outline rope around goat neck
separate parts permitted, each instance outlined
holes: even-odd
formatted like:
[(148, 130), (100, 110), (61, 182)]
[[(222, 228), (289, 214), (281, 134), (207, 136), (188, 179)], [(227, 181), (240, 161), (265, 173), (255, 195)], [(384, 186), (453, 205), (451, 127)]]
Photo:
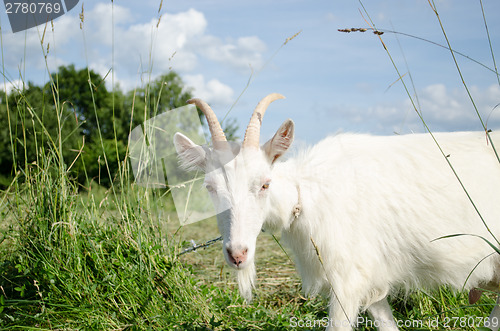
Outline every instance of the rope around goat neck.
[(298, 218), (300, 215), (302, 211), (302, 204), (300, 190), (300, 188), (297, 184), (296, 189), (297, 187), (298, 201), (294, 206), (292, 210), (292, 213), (294, 217), (294, 220)]

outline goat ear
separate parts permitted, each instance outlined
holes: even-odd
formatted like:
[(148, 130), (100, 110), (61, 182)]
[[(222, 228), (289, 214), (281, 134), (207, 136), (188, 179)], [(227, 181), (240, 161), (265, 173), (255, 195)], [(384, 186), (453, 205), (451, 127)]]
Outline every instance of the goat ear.
[(293, 141), (294, 135), (294, 123), (290, 118), (283, 123), (277, 131), (273, 138), (264, 144), (262, 148), (270, 162), (272, 164), (280, 157), (286, 152), (291, 145)]
[(203, 170), (205, 168), (206, 160), (206, 152), (201, 146), (197, 145), (187, 137), (181, 133), (178, 132), (174, 134), (173, 139), (174, 145), (180, 160), (181, 167), (188, 170), (199, 169)]

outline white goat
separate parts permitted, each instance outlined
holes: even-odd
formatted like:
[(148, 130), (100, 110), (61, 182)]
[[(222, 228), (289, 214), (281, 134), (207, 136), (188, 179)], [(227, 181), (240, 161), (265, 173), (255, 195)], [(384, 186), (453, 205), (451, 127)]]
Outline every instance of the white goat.
[[(240, 150), (232, 151), (213, 112), (207, 104), (198, 99), (191, 100), (205, 113), (212, 136), (213, 149), (195, 145), (190, 139), (179, 133), (174, 134), (174, 144), (184, 166), (205, 171), (205, 184), (218, 211), (218, 226), (223, 238), (223, 253), (228, 264), (237, 269), (240, 292), (247, 300), (251, 299), (255, 276), (254, 257), (257, 237), (263, 228), (281, 231), (283, 240), (292, 249), (305, 292), (311, 294), (322, 292), (331, 295), (328, 329), (350, 329), (355, 325), (358, 313), (366, 308), (381, 330), (398, 330), (386, 298), (388, 294), (420, 288), (433, 288), (443, 285), (470, 290), (470, 302), (478, 301), (482, 289), (498, 291), (500, 280), (500, 256), (483, 240), (474, 236), (461, 236), (436, 240), (441, 237), (456, 234), (471, 234), (481, 236), (496, 244), (500, 234), (500, 166), (484, 132), (436, 133), (435, 137), (446, 154), (445, 159), (429, 134), (415, 134), (387, 137), (351, 134), (341, 134), (327, 138), (295, 157), (282, 162), (277, 161), (292, 144), (295, 124), (290, 120), (284, 122), (270, 141), (259, 147), (260, 127), (265, 110), (272, 101), (283, 98), (280, 94), (270, 94), (259, 103), (253, 114)], [(450, 161), (480, 214), (489, 226), (488, 230), (447, 163), (446, 158)], [(497, 330), (500, 319), (498, 301), (489, 318), (491, 329)], [(498, 135), (494, 141), (500, 146)]]

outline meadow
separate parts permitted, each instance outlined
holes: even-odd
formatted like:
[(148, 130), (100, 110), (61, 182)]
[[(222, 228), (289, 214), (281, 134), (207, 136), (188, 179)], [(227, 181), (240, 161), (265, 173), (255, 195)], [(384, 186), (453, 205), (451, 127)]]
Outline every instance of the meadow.
[[(257, 255), (258, 267), (258, 285), (255, 302), (247, 304), (239, 297), (234, 277), (222, 258), (220, 243), (178, 256), (194, 239), (198, 243), (215, 238), (218, 234), (215, 220), (209, 220), (179, 227), (168, 198), (134, 186), (106, 190), (97, 186), (86, 192), (78, 192), (54, 158), (47, 154), (41, 159), (43, 164), (29, 165), (27, 177), (23, 183), (15, 183), (2, 194), (2, 213), (0, 325), (4, 329), (102, 329), (111, 330), (134, 329), (229, 330), (287, 330), (293, 327), (304, 330), (320, 330), (327, 313), (327, 301), (323, 298), (304, 298), (300, 292), (300, 281), (293, 268), (293, 264), (269, 234), (262, 233)], [(468, 306), (466, 293), (454, 293), (444, 288), (432, 293), (416, 292), (405, 298), (392, 298), (396, 318), (408, 329), (474, 329), (488, 313), (494, 301), (486, 296), (478, 305)], [(374, 330), (366, 319), (360, 330)]]
[[(288, 252), (279, 245), (279, 234), (261, 233), (257, 253), (257, 286), (255, 300), (248, 305), (239, 295), (233, 271), (226, 265), (221, 252), (221, 242), (183, 254), (194, 242), (199, 245), (219, 236), (215, 218), (183, 226), (179, 225), (169, 189), (148, 189), (135, 184), (126, 148), (123, 155), (105, 146), (102, 138), (95, 143), (102, 156), (102, 169), (112, 166), (116, 171), (103, 186), (95, 176), (82, 183), (77, 182), (72, 161), (81, 158), (78, 148), (68, 162), (63, 124), (66, 120), (64, 109), (67, 105), (59, 97), (57, 81), (52, 80), (50, 106), (59, 124), (54, 131), (48, 130), (31, 105), (35, 102), (22, 90), (16, 92), (25, 102), (9, 106), (7, 97), (3, 99), (4, 106), (23, 123), (38, 123), (31, 127), (22, 125), (19, 132), (3, 128), (11, 144), (12, 176), (0, 193), (0, 330), (322, 330), (327, 316), (327, 298), (306, 298), (301, 293), (301, 284)], [(420, 291), (390, 298), (395, 317), (403, 330), (479, 330), (495, 303), (495, 295), (487, 292), (476, 305), (469, 305), (467, 293), (442, 288), (431, 292)], [(32, 147), (18, 140), (31, 135), (37, 147), (34, 160), (24, 157)], [(376, 330), (364, 313), (358, 330)], [(151, 103), (152, 115), (159, 114), (158, 103)], [(109, 144), (119, 145), (117, 131)], [(146, 87), (144, 100), (148, 100), (151, 91)], [(82, 164), (80, 170), (83, 174), (90, 165)], [(98, 105), (93, 101), (92, 111), (99, 112)], [(94, 86), (89, 83), (89, 94), (94, 95)], [(92, 72), (87, 71), (90, 82)], [(9, 121), (9, 128), (16, 126)]]

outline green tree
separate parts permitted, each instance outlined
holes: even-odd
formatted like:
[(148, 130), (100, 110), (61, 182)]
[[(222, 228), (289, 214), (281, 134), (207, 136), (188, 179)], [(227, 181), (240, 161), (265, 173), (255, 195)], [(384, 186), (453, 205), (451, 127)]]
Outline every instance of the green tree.
[[(167, 74), (161, 76), (145, 86), (144, 88), (139, 88), (128, 93), (125, 99), (125, 108), (130, 109), (134, 108), (132, 129), (146, 120), (155, 116), (167, 110), (178, 108), (186, 105), (188, 100), (192, 98), (192, 93), (190, 88), (186, 88), (180, 76), (176, 73), (172, 71)], [(234, 119), (227, 118), (222, 125), (228, 139), (235, 139), (238, 126)], [(206, 125), (205, 117), (202, 112), (198, 109), (198, 114), (202, 122)]]
[(0, 167), (3, 179), (1, 184), (5, 185), (14, 174), (15, 169), (25, 171), (26, 165), (32, 163), (39, 164), (39, 155), (49, 149), (61, 154), (65, 162), (71, 162), (76, 156), (76, 149), (78, 145), (78, 139), (80, 132), (75, 115), (69, 108), (63, 105), (57, 107), (50, 89), (39, 87), (30, 82), (20, 91), (15, 91), (10, 94), (0, 108), (0, 123), (1, 129), (0, 142), (4, 147), (0, 155)]
[(125, 108), (134, 111), (131, 113), (132, 125), (132, 129), (146, 120), (155, 116), (167, 110), (178, 108), (186, 105), (188, 100), (192, 98), (190, 91), (185, 89), (182, 80), (179, 75), (172, 71), (167, 74), (161, 76), (142, 87), (128, 92), (125, 98)]
[(4, 147), (0, 149), (0, 189), (6, 188), (9, 184), (11, 180), (12, 176), (13, 169), (12, 154), (12, 146), (9, 131), (9, 112), (8, 114), (7, 109), (6, 101), (2, 100), (0, 104), (0, 145)]
[[(73, 65), (59, 67), (58, 72), (52, 75), (52, 79), (54, 83), (54, 91), (58, 96), (60, 103), (67, 103), (69, 107), (73, 108), (81, 124), (82, 129), (87, 141), (97, 138), (100, 134), (104, 138), (114, 138), (115, 134), (114, 127), (119, 119), (122, 119), (123, 111), (123, 103), (113, 103), (113, 94), (107, 90), (104, 79), (98, 74), (92, 70), (85, 68), (77, 71)], [(120, 101), (122, 101), (121, 91), (117, 91), (115, 97)], [(46, 84), (46, 88), (50, 88), (50, 82)]]
[[(186, 88), (179, 75), (173, 71), (161, 76), (142, 87), (125, 94), (117, 88), (111, 92), (107, 89), (104, 78), (95, 72), (86, 68), (78, 70), (72, 65), (60, 67), (51, 77), (51, 81), (40, 87), (29, 82), (23, 91), (14, 91), (0, 106), (0, 144), (9, 147), (0, 150), (0, 185), (6, 186), (13, 174), (14, 165), (13, 154), (18, 169), (29, 163), (37, 162), (37, 157), (50, 145), (54, 148), (59, 148), (58, 136), (60, 132), (62, 145), (61, 152), (67, 167), (71, 166), (72, 173), (83, 186), (94, 179), (103, 185), (109, 186), (116, 177), (121, 163), (126, 157), (129, 131), (145, 121), (167, 110), (184, 106), (192, 96), (190, 90)], [(237, 127), (234, 121), (228, 120), (223, 124), (228, 138), (232, 138)], [(12, 145), (9, 130), (9, 118), (12, 131)], [(198, 109), (198, 114), (205, 123), (203, 114)]]
[[(73, 65), (59, 67), (58, 72), (51, 75), (54, 83), (54, 93), (58, 96), (59, 102), (73, 109), (79, 122), (85, 139), (81, 157), (75, 165), (74, 172), (81, 184), (85, 184), (92, 180), (97, 180), (101, 185), (109, 186), (118, 172), (120, 160), (125, 159), (127, 137), (128, 133), (130, 114), (125, 108), (125, 98), (122, 92), (118, 89), (112, 92), (108, 91), (104, 78), (97, 73), (87, 68), (76, 70)], [(46, 86), (51, 86), (48, 82)]]

